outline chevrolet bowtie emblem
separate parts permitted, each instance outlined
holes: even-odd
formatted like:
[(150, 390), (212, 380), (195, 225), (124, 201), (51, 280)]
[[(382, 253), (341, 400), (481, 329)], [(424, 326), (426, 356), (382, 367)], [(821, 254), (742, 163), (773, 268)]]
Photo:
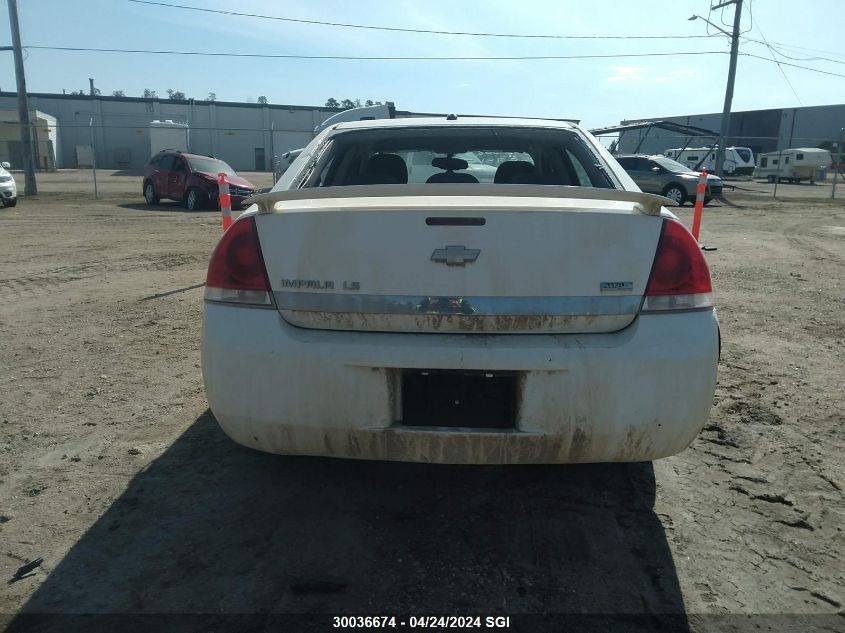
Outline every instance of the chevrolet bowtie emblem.
[(433, 262), (445, 263), (449, 266), (463, 266), (467, 263), (474, 262), (478, 257), (480, 253), (480, 249), (468, 249), (462, 245), (454, 245), (439, 249), (435, 249), (430, 258)]

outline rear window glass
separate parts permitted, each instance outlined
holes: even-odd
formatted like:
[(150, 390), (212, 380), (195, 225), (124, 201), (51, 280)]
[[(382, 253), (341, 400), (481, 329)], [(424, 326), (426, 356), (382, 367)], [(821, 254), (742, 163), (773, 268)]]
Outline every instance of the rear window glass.
[(689, 172), (689, 167), (673, 160), (663, 157), (654, 157), (653, 161), (670, 172), (677, 173)]
[(318, 187), (383, 184), (481, 183), (559, 185), (612, 188), (612, 184), (599, 159), (579, 136), (572, 131), (528, 128), (484, 128), (472, 126), (445, 130), (441, 127), (350, 131), (336, 135), (313, 171), (306, 176), (304, 186)]
[(236, 175), (235, 171), (226, 163), (218, 159), (206, 158), (190, 158), (189, 161), (192, 171), (199, 171), (214, 174), (225, 173), (228, 175)]

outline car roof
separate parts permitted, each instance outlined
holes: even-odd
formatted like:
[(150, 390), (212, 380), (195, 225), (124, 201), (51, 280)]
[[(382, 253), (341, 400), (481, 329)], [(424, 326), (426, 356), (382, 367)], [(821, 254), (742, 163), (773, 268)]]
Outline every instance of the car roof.
[(445, 127), (449, 126), (508, 127), (523, 127), (573, 129), (577, 129), (578, 125), (573, 120), (540, 119), (530, 118), (486, 117), (464, 116), (458, 116), (452, 120), (445, 117), (410, 117), (391, 119), (378, 119), (339, 123), (331, 127), (332, 130), (371, 129), (384, 128)]
[(216, 157), (185, 152), (180, 150), (166, 149), (164, 150), (160, 150), (159, 154), (177, 154), (183, 156), (187, 158), (200, 158), (216, 160), (222, 162), (226, 162), (221, 159)]

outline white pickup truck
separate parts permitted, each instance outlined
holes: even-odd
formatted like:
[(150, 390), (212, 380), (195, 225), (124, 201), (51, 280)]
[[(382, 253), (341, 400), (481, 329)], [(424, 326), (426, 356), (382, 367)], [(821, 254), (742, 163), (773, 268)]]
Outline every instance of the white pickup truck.
[[(557, 121), (447, 117), (342, 122), (323, 131), (301, 153), (270, 193), (258, 196), (221, 239), (212, 256), (206, 282), (201, 365), (211, 409), (224, 431), (238, 443), (272, 453), (449, 463), (559, 463), (651, 460), (684, 450), (707, 421), (715, 387), (720, 338), (707, 265), (695, 239), (665, 207), (672, 201), (642, 192), (601, 145), (575, 124)], [(463, 157), (470, 152), (496, 167), (493, 182), (480, 183)], [(428, 168), (409, 170), (409, 157), (427, 156)]]

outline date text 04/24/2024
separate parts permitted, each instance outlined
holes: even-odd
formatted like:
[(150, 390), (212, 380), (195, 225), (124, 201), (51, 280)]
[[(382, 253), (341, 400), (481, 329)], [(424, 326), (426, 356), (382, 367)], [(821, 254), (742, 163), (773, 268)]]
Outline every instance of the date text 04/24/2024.
[(332, 616), (332, 627), (336, 629), (372, 629), (376, 628), (395, 629), (510, 629), (510, 616), (441, 616), (427, 615), (421, 616), (398, 617), (394, 616)]

